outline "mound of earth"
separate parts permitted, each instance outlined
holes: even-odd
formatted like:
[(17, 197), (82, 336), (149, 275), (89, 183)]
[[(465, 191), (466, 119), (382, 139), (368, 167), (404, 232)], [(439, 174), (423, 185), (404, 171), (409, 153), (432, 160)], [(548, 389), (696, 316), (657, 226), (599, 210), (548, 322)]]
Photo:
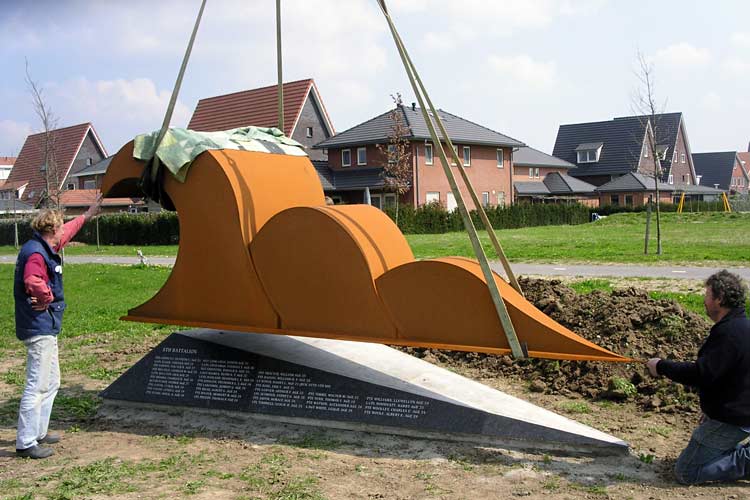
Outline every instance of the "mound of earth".
[[(612, 292), (596, 291), (585, 294), (579, 294), (558, 280), (543, 280), (522, 278), (520, 282), (526, 298), (538, 308), (558, 322), (585, 338), (616, 353), (639, 360), (657, 357), (684, 360), (693, 360), (711, 325), (703, 317), (685, 309), (672, 300), (650, 298), (647, 292), (633, 288), (618, 289)], [(682, 386), (662, 378), (654, 379), (649, 376), (643, 363), (617, 363), (543, 360), (537, 359), (515, 361), (506, 356), (427, 349), (405, 348), (407, 352), (424, 359), (450, 368), (460, 367), (474, 369), (486, 376), (501, 375), (529, 381), (531, 391), (569, 395), (576, 393), (591, 399), (623, 399), (634, 398), (644, 409), (671, 412), (677, 410), (694, 412), (698, 408), (696, 395)]]

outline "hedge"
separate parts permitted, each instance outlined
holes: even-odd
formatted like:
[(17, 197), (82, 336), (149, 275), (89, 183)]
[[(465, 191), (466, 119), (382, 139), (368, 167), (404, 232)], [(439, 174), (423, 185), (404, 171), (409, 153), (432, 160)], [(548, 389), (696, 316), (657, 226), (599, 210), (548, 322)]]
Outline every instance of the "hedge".
[[(101, 245), (164, 245), (177, 244), (179, 240), (179, 228), (177, 214), (173, 212), (163, 211), (158, 213), (135, 214), (121, 213), (99, 215), (98, 221), (100, 241)], [(91, 244), (96, 244), (96, 224), (91, 222), (84, 225), (80, 232), (75, 236), (75, 241)], [(11, 220), (0, 221), (0, 245), (12, 245), (14, 241), (14, 225)], [(23, 243), (31, 237), (30, 219), (25, 219), (18, 224), (19, 236), (19, 242)]]
[[(569, 225), (587, 223), (590, 217), (589, 208), (579, 204), (534, 204), (520, 203), (504, 207), (487, 207), (485, 211), (490, 222), (495, 229), (502, 229), (550, 225)], [(437, 203), (433, 203), (420, 206), (416, 208), (408, 205), (399, 206), (397, 223), (402, 232), (406, 234), (432, 234), (464, 230), (460, 215), (457, 210), (449, 212)], [(470, 211), (475, 226), (479, 229), (484, 227), (476, 211)], [(395, 207), (389, 207), (384, 211), (396, 222)]]

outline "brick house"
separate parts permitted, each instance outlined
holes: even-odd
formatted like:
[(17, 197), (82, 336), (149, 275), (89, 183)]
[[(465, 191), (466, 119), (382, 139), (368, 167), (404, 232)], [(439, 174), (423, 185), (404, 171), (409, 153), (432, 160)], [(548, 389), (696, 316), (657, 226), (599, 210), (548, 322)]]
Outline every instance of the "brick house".
[(595, 186), (558, 171), (549, 172), (541, 181), (531, 180), (525, 181), (514, 181), (515, 200), (519, 202), (544, 203), (580, 203), (588, 206), (595, 207), (599, 205), (599, 198)]
[[(645, 204), (650, 198), (655, 201), (655, 195), (656, 191), (655, 180), (652, 176), (648, 176), (638, 172), (629, 172), (596, 188), (596, 191), (599, 195), (599, 206), (611, 205), (632, 206), (640, 206)], [(659, 181), (659, 199), (660, 203), (672, 203), (675, 187), (669, 184)]]
[[(58, 190), (66, 190), (70, 174), (88, 166), (97, 163), (106, 157), (107, 153), (91, 123), (84, 123), (77, 125), (57, 129), (50, 132), (50, 144), (54, 144), (54, 154), (57, 165), (57, 179), (52, 180)], [(37, 206), (47, 198), (47, 186), (45, 158), (45, 132), (28, 136), (23, 146), (6, 182), (6, 186), (13, 185), (20, 200), (33, 206)]]
[(564, 175), (568, 174), (569, 170), (577, 166), (559, 158), (549, 155), (526, 145), (513, 152), (513, 172), (514, 182), (542, 182), (548, 174), (555, 172)]
[(739, 154), (735, 151), (719, 152), (696, 153), (692, 155), (697, 172), (701, 177), (701, 183), (706, 186), (715, 187), (731, 194), (747, 194), (750, 183), (750, 177), (747, 168), (742, 164), (742, 160)]
[[(199, 101), (188, 125), (188, 129), (199, 131), (219, 131), (248, 126), (278, 127), (277, 85), (270, 86), (201, 99)], [(325, 161), (326, 157), (324, 151), (312, 149), (313, 145), (332, 136), (335, 131), (313, 79), (306, 79), (283, 84), (283, 92), (284, 134), (305, 146), (311, 160)]]
[(601, 186), (629, 172), (653, 175), (655, 161), (647, 139), (654, 133), (662, 175), (661, 181), (674, 186), (679, 190), (698, 183), (695, 172), (686, 128), (682, 113), (657, 114), (653, 121), (647, 116), (620, 117), (608, 121), (560, 125), (552, 155), (576, 165), (568, 174), (597, 186)]
[(14, 164), (17, 157), (8, 157), (4, 156), (0, 158), (0, 188), (4, 184), (7, 179)]
[[(328, 151), (328, 165), (316, 165), (321, 176), (327, 179), (326, 194), (343, 203), (363, 203), (369, 193), (370, 203), (380, 208), (395, 202), (396, 195), (384, 189), (381, 175), (386, 159), (376, 145), (386, 146), (392, 133), (393, 121), (390, 110), (315, 145), (317, 149)], [(479, 198), (487, 206), (508, 204), (512, 202), (512, 154), (514, 149), (525, 145), (521, 142), (455, 115), (439, 110), (440, 115)], [(409, 190), (401, 197), (400, 202), (414, 206), (435, 202), (451, 210), (456, 209), (456, 202), (447, 182), (421, 110), (413, 105), (395, 108), (402, 116), (403, 125), (409, 130), (406, 138), (410, 144), (411, 178)], [(471, 209), (475, 206), (459, 178), (458, 183), (467, 206)]]

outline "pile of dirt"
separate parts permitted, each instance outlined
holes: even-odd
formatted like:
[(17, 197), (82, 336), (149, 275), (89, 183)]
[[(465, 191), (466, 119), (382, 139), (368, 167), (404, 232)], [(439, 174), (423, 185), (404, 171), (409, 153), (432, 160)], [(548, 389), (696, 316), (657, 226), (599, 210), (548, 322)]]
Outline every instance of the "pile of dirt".
[[(633, 288), (618, 289), (612, 292), (596, 291), (585, 294), (579, 294), (558, 280), (542, 280), (523, 278), (520, 282), (527, 299), (547, 315), (588, 340), (621, 355), (640, 360), (656, 357), (683, 360), (693, 360), (711, 325), (703, 317), (685, 309), (672, 300), (650, 298), (647, 292)], [(482, 376), (490, 377), (501, 375), (528, 381), (531, 391), (566, 395), (579, 394), (587, 398), (621, 400), (633, 398), (645, 409), (672, 412), (676, 410), (692, 412), (697, 410), (697, 398), (694, 393), (663, 378), (655, 379), (649, 376), (643, 363), (622, 363), (555, 361), (537, 359), (514, 361), (509, 357), (474, 353), (407, 348), (407, 352), (424, 359), (451, 368), (459, 367), (475, 370)]]

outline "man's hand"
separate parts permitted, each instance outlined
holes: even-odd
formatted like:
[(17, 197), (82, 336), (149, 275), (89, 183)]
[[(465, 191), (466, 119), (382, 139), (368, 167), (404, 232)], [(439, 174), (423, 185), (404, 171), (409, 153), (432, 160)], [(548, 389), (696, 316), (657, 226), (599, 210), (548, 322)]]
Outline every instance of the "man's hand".
[(43, 311), (47, 309), (48, 308), (48, 304), (40, 304), (37, 298), (32, 296), (27, 299), (33, 310), (38, 311)]
[(101, 205), (102, 200), (102, 196), (103, 195), (99, 194), (94, 204), (92, 204), (84, 214), (85, 219), (88, 220), (95, 216), (99, 213)]
[(650, 358), (646, 363), (646, 365), (651, 376), (656, 377), (660, 376), (659, 375), (657, 371), (657, 365), (661, 359), (659, 358)]

